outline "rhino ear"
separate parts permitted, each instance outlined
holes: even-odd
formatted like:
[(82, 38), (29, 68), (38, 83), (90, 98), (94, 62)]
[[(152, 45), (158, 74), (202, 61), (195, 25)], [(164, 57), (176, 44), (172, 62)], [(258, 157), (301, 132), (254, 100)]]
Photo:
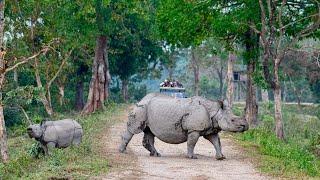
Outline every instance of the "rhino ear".
[(45, 120), (42, 120), (39, 126), (40, 128), (45, 129), (46, 129), (47, 125), (46, 121), (47, 123), (47, 119), (43, 119)]
[(223, 101), (221, 100), (219, 100), (217, 101), (220, 108), (223, 109), (224, 109), (223, 106)]

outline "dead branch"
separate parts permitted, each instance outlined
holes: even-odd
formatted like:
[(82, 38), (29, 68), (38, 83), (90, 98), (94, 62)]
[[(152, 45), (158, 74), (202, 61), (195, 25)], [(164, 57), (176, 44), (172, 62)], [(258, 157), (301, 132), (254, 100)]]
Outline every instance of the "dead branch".
[(18, 105), (17, 104), (18, 108), (20, 108), (24, 115), (26, 119), (26, 121), (30, 124), (28, 125), (32, 125), (32, 123), (28, 115), (22, 106)]
[(45, 47), (45, 48), (41, 50), (37, 53), (27, 58), (26, 57), (22, 57), (22, 60), (11, 67), (10, 67), (6, 69), (5, 69), (4, 73), (7, 73), (13, 70), (19, 66), (24, 64), (37, 57), (42, 54), (45, 54), (48, 50), (49, 49)]

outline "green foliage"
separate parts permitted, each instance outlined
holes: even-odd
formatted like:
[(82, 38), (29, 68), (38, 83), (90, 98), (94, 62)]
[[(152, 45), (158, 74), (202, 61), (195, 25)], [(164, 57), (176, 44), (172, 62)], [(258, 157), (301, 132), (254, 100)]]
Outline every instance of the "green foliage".
[(311, 90), (316, 98), (316, 102), (319, 103), (320, 101), (320, 90), (319, 92), (320, 86), (320, 80), (318, 80), (315, 82), (310, 84), (311, 88)]
[(29, 105), (34, 101), (40, 101), (41, 99), (39, 94), (45, 90), (42, 88), (31, 86), (20, 86), (6, 93), (4, 99), (4, 103), (9, 106), (16, 106), (14, 105), (22, 106)]
[(212, 8), (211, 11), (205, 11), (203, 7), (207, 2), (196, 3), (192, 1), (176, 0), (164, 0), (159, 2), (159, 6), (157, 9), (157, 15), (156, 20), (158, 32), (160, 39), (169, 43), (170, 44), (176, 45), (184, 47), (195, 46), (199, 45), (210, 33), (210, 28), (212, 16), (211, 14), (215, 12)]
[(201, 96), (202, 96), (213, 99), (219, 99), (220, 97), (216, 95), (219, 95), (219, 87), (218, 82), (214, 79), (212, 79), (206, 76), (202, 76), (200, 80), (200, 87), (201, 91), (200, 92)]
[(6, 122), (5, 120), (6, 126), (7, 127), (12, 127), (16, 125), (19, 125), (23, 124), (24, 120), (23, 122), (24, 116), (23, 117), (22, 113), (20, 113), (20, 109), (16, 108), (6, 108), (8, 107), (4, 108), (4, 115)]
[(147, 93), (147, 88), (145, 84), (141, 85), (138, 85), (133, 84), (129, 85), (129, 94), (131, 95), (132, 99), (133, 102), (140, 101)]
[(44, 155), (44, 152), (41, 146), (40, 142), (34, 142), (31, 146), (27, 152), (31, 157), (35, 158), (39, 158), (39, 156)]
[(320, 157), (320, 135), (319, 131), (316, 135), (311, 137), (311, 139), (309, 147), (310, 151), (311, 151), (319, 157)]

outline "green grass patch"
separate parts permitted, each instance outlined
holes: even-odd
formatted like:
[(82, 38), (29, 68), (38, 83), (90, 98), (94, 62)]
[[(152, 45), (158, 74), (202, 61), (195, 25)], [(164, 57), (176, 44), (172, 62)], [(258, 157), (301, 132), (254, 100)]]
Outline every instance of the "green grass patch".
[(270, 173), (274, 175), (281, 176), (293, 176), (300, 175), (304, 174), (311, 177), (320, 176), (320, 162), (315, 155), (310, 152), (306, 149), (302, 147), (297, 144), (284, 142), (277, 139), (274, 133), (262, 128), (258, 128), (256, 129), (252, 129), (242, 134), (236, 135), (236, 138), (241, 141), (243, 145), (246, 144), (246, 147), (253, 147), (257, 150), (260, 155), (260, 168), (265, 172)]
[[(33, 157), (33, 153), (35, 148), (35, 140), (31, 139), (25, 135), (12, 138), (9, 138), (9, 145), (10, 159), (9, 163), (5, 164), (0, 163), (0, 179), (40, 179), (61, 178), (84, 179), (106, 173), (109, 168), (108, 160), (105, 156), (101, 156), (101, 153), (98, 148), (101, 147), (101, 143), (98, 137), (104, 129), (116, 122), (115, 115), (123, 114), (127, 106), (125, 105), (121, 105), (109, 104), (106, 111), (98, 112), (88, 116), (82, 117), (78, 115), (73, 115), (83, 127), (84, 131), (83, 141), (79, 147), (71, 147), (64, 149), (55, 149), (50, 157), (41, 156), (38, 158)], [(60, 118), (67, 117), (64, 115), (60, 115)]]
[[(260, 121), (259, 127), (252, 129), (243, 133), (234, 135), (235, 139), (246, 149), (249, 155), (257, 159), (257, 165), (261, 171), (278, 177), (295, 178), (320, 178), (320, 136), (319, 132), (320, 128), (320, 121), (315, 112), (317, 112), (319, 107), (312, 106), (308, 107), (299, 107), (296, 105), (284, 105), (282, 109), (283, 111), (283, 120), (286, 140), (282, 141), (276, 138), (274, 130), (273, 103), (259, 105), (259, 113), (258, 118)], [(239, 111), (242, 107), (236, 106), (234, 112)]]

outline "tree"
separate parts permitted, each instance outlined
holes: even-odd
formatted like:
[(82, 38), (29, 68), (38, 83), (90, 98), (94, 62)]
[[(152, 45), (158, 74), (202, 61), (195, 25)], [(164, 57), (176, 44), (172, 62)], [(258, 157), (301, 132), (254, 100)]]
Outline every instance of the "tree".
[(29, 62), (30, 61), (47, 52), (48, 50), (48, 46), (42, 47), (42, 49), (29, 57), (25, 57), (17, 58), (17, 60), (12, 63), (13, 62), (8, 62), (5, 58), (6, 53), (6, 49), (4, 43), (5, 21), (5, 1), (3, 0), (4, 1), (0, 1), (0, 51), (1, 49), (0, 56), (0, 92), (1, 90), (0, 99), (0, 148), (2, 161), (5, 163), (8, 162), (9, 158), (8, 154), (7, 137), (6, 132), (5, 121), (3, 111), (4, 108), (2, 98), (2, 94), (6, 81), (6, 74), (11, 71), (15, 70), (18, 67)]
[(92, 67), (92, 74), (87, 102), (82, 112), (83, 114), (87, 114), (95, 111), (99, 109), (104, 108), (104, 101), (108, 98), (109, 94), (109, 82), (111, 78), (109, 71), (108, 53), (109, 29), (105, 27), (109, 25), (108, 22), (110, 22), (111, 16), (111, 9), (109, 4), (104, 4), (102, 0), (95, 0), (95, 8), (96, 24), (98, 31), (96, 41), (95, 55)]
[[(119, 18), (119, 21), (114, 23), (114, 28), (118, 30), (110, 35), (110, 56), (110, 67), (112, 75), (120, 77), (121, 83), (121, 91), (124, 102), (129, 101), (129, 85), (131, 78), (135, 75), (146, 76), (150, 70), (155, 69), (149, 64), (156, 64), (162, 51), (157, 42), (153, 38), (152, 12), (149, 12), (150, 4), (146, 2), (134, 1), (123, 1), (113, 8), (113, 15)], [(151, 28), (144, 28), (149, 27)]]
[(169, 80), (173, 80), (174, 78), (174, 70), (175, 70), (178, 57), (179, 53), (179, 49), (175, 47), (173, 47), (169, 45), (163, 44), (164, 54), (165, 58), (163, 58), (162, 64), (168, 71), (168, 76)]
[(4, 1), (0, 1), (0, 51), (1, 49), (0, 56), (0, 66), (1, 70), (0, 77), (0, 88), (1, 92), (0, 97), (0, 149), (1, 157), (3, 162), (7, 162), (9, 158), (8, 155), (7, 139), (6, 134), (6, 130), (4, 116), (3, 112), (2, 97), (2, 90), (4, 85), (5, 75), (4, 70), (5, 72), (5, 62), (4, 58), (5, 56), (4, 37), (5, 18), (4, 14), (5, 6), (5, 1), (3, 0)]
[[(185, 48), (190, 48), (191, 57), (191, 66), (193, 71), (194, 79), (194, 94), (199, 96), (199, 81), (200, 77), (199, 69), (200, 61), (197, 57), (195, 50), (202, 42), (206, 38), (209, 33), (210, 29), (209, 24), (211, 17), (209, 12), (201, 13), (201, 7), (197, 7), (196, 11), (194, 2), (189, 2), (182, 0), (178, 0), (172, 1), (166, 0), (160, 2), (157, 12), (157, 17), (156, 21), (158, 30), (159, 39), (165, 42), (174, 46)], [(192, 12), (192, 15), (188, 15)]]
[(263, 67), (264, 77), (269, 86), (274, 92), (274, 103), (276, 127), (276, 134), (279, 139), (284, 139), (284, 131), (282, 119), (281, 100), (281, 89), (279, 73), (280, 69), (280, 65), (289, 49), (296, 45), (296, 44), (300, 39), (314, 35), (319, 32), (320, 20), (320, 7), (318, 2), (314, 1), (307, 1), (307, 0), (299, 2), (287, 0), (277, 1), (279, 0), (267, 1), (259, 0), (261, 22), (261, 26), (258, 30), (258, 25), (251, 25), (252, 29), (254, 29), (256, 33), (260, 34), (261, 40), (261, 45), (263, 49)]
[(231, 108), (233, 105), (233, 93), (234, 89), (233, 82), (234, 78), (233, 80), (233, 67), (235, 66), (233, 66), (235, 59), (232, 53), (229, 53), (227, 69), (227, 89), (226, 98)]
[(259, 58), (259, 36), (254, 33), (252, 29), (248, 29), (244, 37), (245, 51), (244, 55), (247, 66), (247, 83), (246, 81), (247, 86), (245, 113), (245, 117), (250, 126), (254, 127), (258, 125), (258, 120), (257, 116), (258, 112), (258, 106), (257, 102), (256, 87), (254, 84), (254, 74), (257, 70), (256, 71), (257, 61)]
[(195, 49), (193, 48), (191, 48), (191, 63), (194, 75), (194, 94), (195, 96), (199, 96), (200, 89), (199, 86), (200, 73), (199, 71), (200, 67), (199, 63), (200, 63), (198, 58), (196, 57), (195, 53)]
[(247, 79), (246, 86), (247, 90), (246, 97), (246, 105), (244, 109), (245, 117), (251, 127), (253, 127), (258, 123), (257, 119), (258, 111), (258, 107), (256, 97), (255, 77), (254, 77), (257, 72), (257, 68), (259, 57), (259, 48), (258, 41), (259, 37), (255, 33), (250, 27), (252, 23), (259, 21), (259, 16), (256, 15), (259, 14), (258, 3), (253, 0), (226, 0), (221, 1), (211, 2), (215, 4), (220, 13), (217, 14), (214, 20), (213, 25), (213, 29), (218, 36), (226, 37), (230, 37), (234, 38), (234, 41), (243, 46), (244, 46), (245, 50), (242, 55), (244, 60), (244, 62), (247, 66)]

